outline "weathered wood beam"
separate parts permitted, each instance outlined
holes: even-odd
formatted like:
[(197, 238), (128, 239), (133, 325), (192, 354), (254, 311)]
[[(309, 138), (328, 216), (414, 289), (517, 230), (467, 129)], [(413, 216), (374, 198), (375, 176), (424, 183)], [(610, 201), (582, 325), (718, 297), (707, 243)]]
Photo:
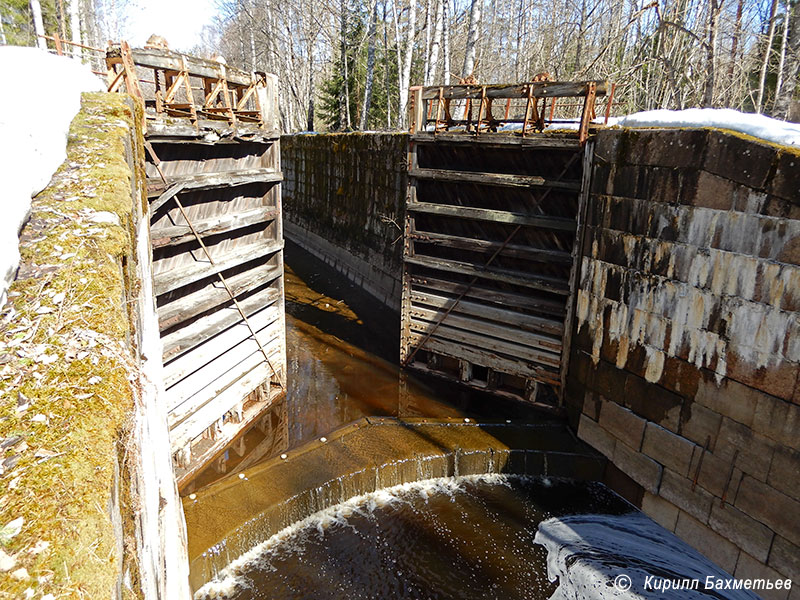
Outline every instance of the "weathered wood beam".
[[(459, 329), (470, 335), (493, 342), (492, 337), (504, 342), (509, 339), (513, 344), (532, 348), (545, 353), (552, 353), (557, 361), (561, 348), (561, 339), (546, 335), (534, 333), (505, 325), (451, 312), (442, 322), (442, 326), (446, 326)], [(431, 309), (417, 304), (412, 306), (409, 313), (414, 322), (418, 323), (423, 333), (430, 330), (430, 326), (441, 321), (446, 311)]]
[(490, 136), (465, 136), (463, 131), (451, 131), (449, 132), (421, 132), (411, 135), (411, 141), (416, 142), (440, 144), (476, 144), (482, 147), (516, 147), (549, 149), (559, 149), (576, 150), (580, 149), (580, 143), (576, 134), (572, 137), (564, 137), (545, 134), (522, 137), (519, 132), (504, 132), (494, 133)]
[(196, 190), (244, 185), (254, 183), (269, 183), (282, 181), (282, 174), (273, 168), (256, 168), (185, 176), (169, 176), (167, 185), (160, 177), (148, 178), (147, 189), (149, 198), (159, 197), (156, 201), (151, 202), (150, 209), (152, 213), (172, 197), (172, 195), (163, 200), (158, 196), (162, 196), (174, 186), (182, 186), (182, 190)]
[(526, 273), (493, 267), (485, 267), (471, 263), (419, 256), (404, 258), (405, 263), (447, 272), (457, 273), (511, 284), (540, 290), (560, 295), (567, 295), (569, 291), (568, 281), (550, 277), (530, 275)]
[[(235, 404), (270, 376), (271, 371), (260, 352), (245, 365), (250, 368), (243, 372), (242, 376), (216, 395), (202, 406), (197, 406), (190, 416), (183, 421), (174, 425), (170, 431), (170, 440), (173, 450), (177, 450), (189, 443), (203, 433), (206, 428), (222, 415), (233, 408)], [(271, 360), (278, 360), (279, 356), (277, 352), (269, 356)], [(231, 424), (237, 433), (241, 428), (241, 424)]]
[[(216, 306), (224, 304), (230, 301), (230, 296), (219, 281), (212, 281), (205, 287), (158, 307), (159, 326), (162, 331), (194, 317)], [(280, 268), (274, 265), (264, 264), (226, 278), (228, 285), (235, 296), (239, 296), (264, 285), (274, 280), (282, 275)], [(276, 288), (275, 295), (279, 294)]]
[[(189, 351), (165, 365), (163, 371), (163, 385), (168, 389), (177, 384), (184, 377), (202, 368), (226, 349), (235, 346), (252, 335), (249, 327), (242, 320), (231, 327), (203, 341)], [(276, 288), (274, 296), (264, 308), (253, 313), (248, 319), (255, 330), (260, 331), (274, 322), (280, 317), (279, 307), (274, 304), (279, 292)]]
[[(242, 86), (250, 86), (253, 82), (253, 75), (237, 68), (226, 65), (214, 60), (200, 58), (165, 49), (147, 48), (137, 48), (130, 50), (134, 64), (140, 67), (175, 71), (183, 71), (185, 66), (186, 71), (192, 76), (216, 79), (225, 79), (231, 84)], [(107, 55), (112, 62), (120, 55), (119, 47), (115, 46), (108, 49)]]
[[(244, 410), (244, 416), (240, 423), (226, 422), (222, 424), (222, 430), (217, 439), (212, 445), (198, 450), (194, 459), (184, 466), (184, 470), (177, 473), (177, 483), (183, 494), (190, 489), (184, 486), (189, 482), (206, 467), (208, 463), (225, 449), (235, 437), (252, 426), (261, 416), (265, 409), (277, 401), (284, 392), (281, 388), (275, 387), (261, 399), (249, 401)], [(242, 470), (241, 462), (232, 473), (238, 472)]]
[[(545, 351), (495, 339), (495, 338), (473, 333), (445, 325), (440, 325), (430, 339), (436, 339), (469, 346), (484, 351), (489, 351), (503, 357), (525, 361), (533, 364), (557, 369), (560, 364), (560, 355), (549, 353)], [(423, 335), (430, 329), (430, 324), (412, 319), (410, 325), (411, 332)], [(425, 342), (423, 349), (428, 346)], [(459, 358), (466, 358), (464, 355)]]
[(241, 140), (246, 141), (267, 142), (274, 141), (280, 137), (280, 132), (272, 130), (265, 130), (256, 125), (238, 122), (235, 128), (222, 121), (198, 119), (197, 128), (182, 119), (165, 117), (146, 110), (147, 121), (147, 138), (152, 143), (186, 143), (210, 145), (233, 143)]
[[(422, 89), (422, 100), (434, 100), (438, 98), (440, 89), (444, 99), (481, 99), (483, 87), (487, 98), (527, 98), (529, 85), (533, 86), (533, 97), (538, 98), (561, 97), (584, 97), (588, 92), (590, 82), (549, 82), (509, 84), (471, 85), (431, 86)], [(608, 88), (608, 82), (603, 80), (594, 81), (596, 85), (596, 92), (597, 96), (606, 95)]]
[[(560, 302), (542, 298), (473, 285), (466, 293), (465, 298), (471, 298), (504, 306), (511, 306), (525, 310), (530, 310), (557, 317), (563, 317), (566, 310), (564, 302)], [(466, 291), (468, 285), (437, 278), (425, 276), (411, 275), (409, 279), (413, 289), (422, 287), (459, 295)]]
[[(453, 314), (463, 314), (475, 316), (509, 325), (524, 331), (560, 336), (563, 334), (564, 326), (562, 321), (540, 317), (513, 310), (477, 303), (462, 299), (453, 310)], [(423, 305), (444, 310), (448, 309), (453, 302), (454, 298), (417, 290), (412, 287), (410, 294), (412, 307)]]
[(523, 188), (536, 187), (542, 187), (555, 188), (576, 191), (580, 190), (580, 182), (574, 181), (563, 181), (549, 180), (542, 177), (526, 175), (491, 173), (423, 168), (409, 169), (409, 176), (420, 179), (459, 183), (473, 183), (493, 186)]
[[(557, 371), (547, 366), (513, 358), (498, 355), (496, 352), (484, 350), (478, 347), (469, 346), (462, 343), (439, 339), (435, 336), (430, 338), (425, 342), (424, 349), (457, 359), (467, 360), (476, 365), (486, 366), (497, 371), (523, 377), (530, 377), (558, 386), (559, 382)], [(413, 344), (419, 344), (424, 339), (425, 335), (412, 331), (409, 336), (409, 341)], [(411, 363), (412, 367), (417, 363)]]
[(418, 243), (425, 244), (429, 243), (433, 245), (471, 251), (495, 251), (501, 248), (500, 256), (505, 256), (543, 262), (565, 264), (571, 264), (572, 260), (571, 254), (563, 251), (537, 248), (520, 244), (509, 243), (504, 246), (502, 242), (494, 242), (482, 239), (478, 239), (424, 231), (420, 231), (415, 228), (408, 238)]
[[(185, 419), (199, 406), (211, 399), (240, 376), (247, 361), (265, 361), (258, 344), (250, 335), (233, 346), (216, 347), (216, 354), (202, 368), (189, 373), (165, 391), (165, 400), (169, 412), (168, 421), (170, 426)], [(277, 311), (273, 311), (271, 323), (257, 331), (260, 342), (268, 354), (279, 353), (280, 345), (280, 331)]]
[(533, 215), (513, 212), (488, 209), (421, 202), (408, 202), (407, 211), (412, 212), (492, 222), (513, 224), (565, 231), (576, 232), (576, 222), (572, 219), (557, 217)]
[[(189, 284), (250, 261), (262, 256), (267, 256), (283, 249), (283, 240), (272, 241), (252, 244), (243, 248), (239, 248), (235, 253), (226, 255), (222, 258), (214, 257), (216, 265), (205, 261), (198, 261), (176, 270), (169, 270), (154, 274), (154, 286), (156, 295), (161, 295)], [(214, 247), (209, 249), (214, 255)]]
[[(278, 215), (277, 207), (260, 207), (247, 211), (232, 213), (227, 213), (203, 219), (191, 220), (195, 230), (200, 234), (212, 235), (242, 228), (276, 219)], [(176, 245), (195, 239), (192, 229), (187, 225), (175, 225), (153, 228), (151, 230), (151, 241), (154, 248)]]
[[(162, 357), (165, 363), (192, 349), (199, 344), (242, 320), (240, 313), (231, 305), (203, 317), (186, 326), (161, 337), (163, 352)], [(269, 288), (238, 302), (248, 316), (260, 309), (280, 300), (280, 295), (275, 293), (274, 288)]]

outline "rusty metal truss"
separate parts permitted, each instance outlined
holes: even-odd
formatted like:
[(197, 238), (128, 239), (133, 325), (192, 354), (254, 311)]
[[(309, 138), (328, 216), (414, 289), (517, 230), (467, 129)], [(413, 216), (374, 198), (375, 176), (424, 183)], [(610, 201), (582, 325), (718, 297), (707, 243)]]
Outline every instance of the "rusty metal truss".
[(275, 76), (261, 72), (247, 73), (216, 60), (203, 59), (160, 48), (131, 49), (126, 42), (110, 45), (105, 55), (108, 72), (108, 92), (119, 91), (124, 87), (125, 91), (143, 100), (149, 118), (184, 118), (196, 125), (201, 121), (225, 121), (233, 128), (239, 124), (255, 125), (265, 129), (272, 129), (275, 125), (264, 117), (273, 113), (270, 101), (273, 95), (269, 89), (275, 85)]
[(556, 82), (546, 81), (514, 84), (432, 86), (411, 88), (411, 134), (430, 132), (437, 133), (458, 131), (475, 135), (504, 131), (525, 137), (542, 131), (549, 126), (576, 129), (581, 145), (588, 139), (589, 129), (596, 117), (598, 98), (605, 97), (605, 123), (609, 117), (615, 86), (606, 81)]

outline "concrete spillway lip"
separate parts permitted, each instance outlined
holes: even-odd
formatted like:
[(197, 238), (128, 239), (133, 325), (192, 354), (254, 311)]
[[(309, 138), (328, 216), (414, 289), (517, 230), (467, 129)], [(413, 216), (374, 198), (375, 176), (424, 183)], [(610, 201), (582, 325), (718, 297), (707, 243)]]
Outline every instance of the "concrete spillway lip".
[(508, 473), (565, 477), (583, 480), (600, 480), (606, 460), (574, 436), (565, 425), (558, 422), (518, 423), (449, 419), (369, 418), (361, 419), (328, 434), (325, 441), (315, 440), (287, 453), (284, 457), (275, 457), (239, 474), (231, 475), (183, 500), (187, 524), (192, 588), (197, 589), (230, 562), (290, 524), (355, 496), (399, 484), (439, 477), (493, 473)]

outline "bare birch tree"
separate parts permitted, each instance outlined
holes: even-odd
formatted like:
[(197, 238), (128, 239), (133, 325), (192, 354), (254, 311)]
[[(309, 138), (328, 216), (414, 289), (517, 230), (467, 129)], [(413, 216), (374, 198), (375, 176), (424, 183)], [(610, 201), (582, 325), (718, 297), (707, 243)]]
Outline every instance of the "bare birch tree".
[(478, 36), (480, 25), (482, 4), (483, 0), (471, 0), (471, 7), (469, 19), (469, 27), (465, 49), (465, 55), (462, 70), (462, 77), (466, 77), (473, 73), (475, 66), (476, 44)]

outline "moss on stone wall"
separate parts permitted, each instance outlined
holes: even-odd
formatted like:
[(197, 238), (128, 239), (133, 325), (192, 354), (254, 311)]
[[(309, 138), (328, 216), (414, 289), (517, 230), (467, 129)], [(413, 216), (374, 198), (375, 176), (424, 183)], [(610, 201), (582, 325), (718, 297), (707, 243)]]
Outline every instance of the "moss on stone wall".
[(396, 241), (403, 223), (406, 191), (408, 134), (349, 133), (345, 134), (284, 135), (281, 140), (281, 157), (284, 180), (283, 188), (284, 208), (287, 219), (358, 256), (365, 257), (369, 251), (384, 255), (386, 264), (394, 264), (399, 271), (402, 246)]
[(129, 345), (130, 332), (128, 273), (135, 260), (132, 241), (133, 221), (131, 156), (135, 156), (135, 114), (129, 99), (121, 95), (85, 94), (82, 109), (71, 124), (66, 159), (46, 189), (34, 199), (31, 217), (21, 235), (21, 268), (0, 317), (0, 437), (3, 444), (4, 471), (0, 477), (0, 528), (18, 518), (24, 519), (19, 533), (7, 528), (0, 548), (6, 555), (6, 570), (0, 573), (0, 598), (42, 597), (50, 592), (58, 598), (109, 598), (116, 597), (121, 569), (121, 526), (112, 522), (113, 506), (119, 501), (119, 460), (125, 455), (124, 432), (133, 403), (132, 376), (136, 369)]

